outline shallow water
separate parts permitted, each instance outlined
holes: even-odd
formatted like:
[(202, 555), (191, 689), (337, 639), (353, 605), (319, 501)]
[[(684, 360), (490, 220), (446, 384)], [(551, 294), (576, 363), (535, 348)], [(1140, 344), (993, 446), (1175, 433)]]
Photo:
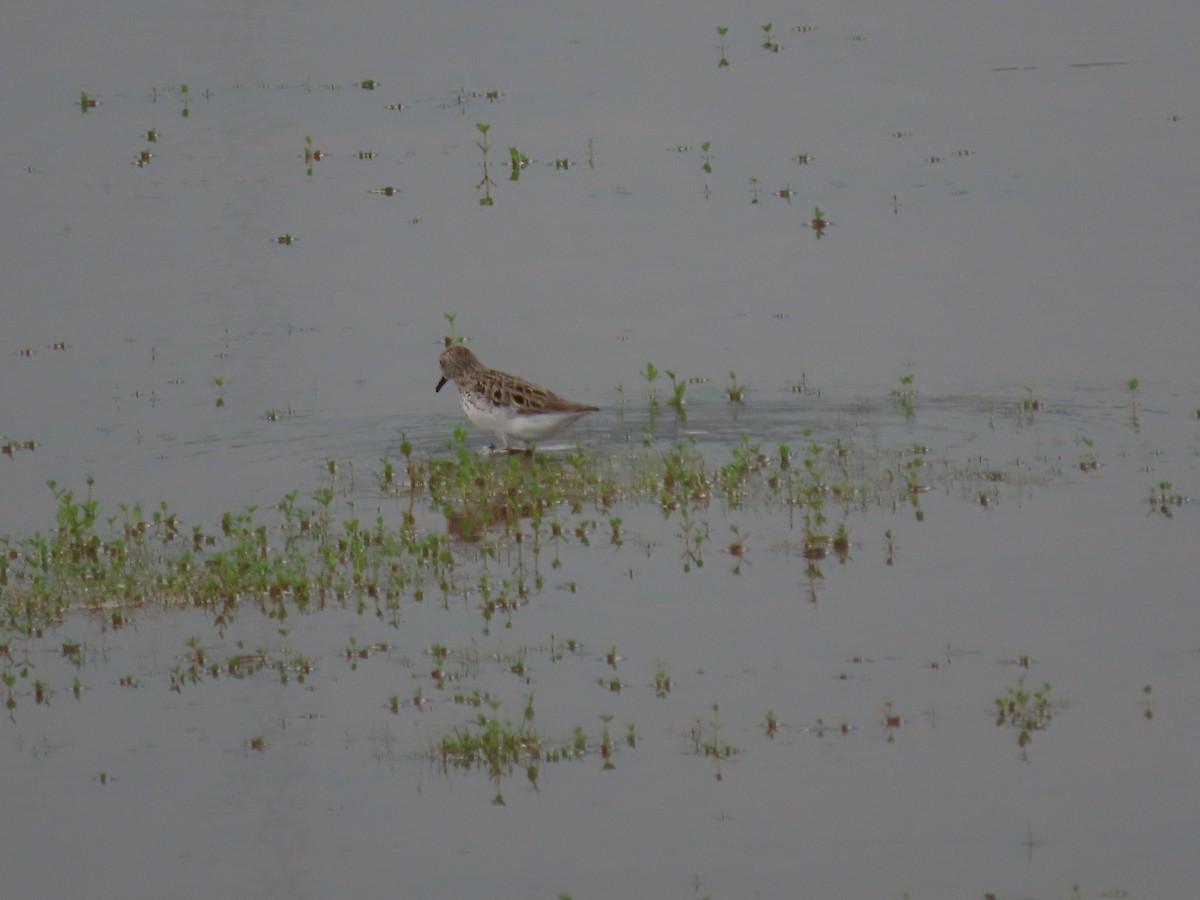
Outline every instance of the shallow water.
[[(404, 503), (377, 488), (379, 458), (399, 459), (399, 428), (422, 454), (437, 453), (462, 417), (451, 395), (433, 393), (446, 312), (483, 360), (604, 408), (562, 436), (619, 459), (661, 452), (686, 436), (717, 467), (745, 433), (764, 450), (845, 439), (890, 461), (922, 443), (930, 475), (919, 522), (906, 504), (847, 512), (852, 561), (825, 560), (820, 584), (806, 582), (794, 518), (769, 504), (698, 512), (711, 534), (703, 567), (683, 573), (678, 517), (636, 500), (618, 506), (625, 543), (609, 546), (606, 512), (561, 513), (569, 525), (596, 519), (587, 547), (569, 536), (527, 605), (483, 635), (477, 598), (403, 603), (395, 626), (347, 606), (268, 620), (249, 604), (223, 632), (206, 611), (142, 608), (119, 630), (82, 611), (34, 641), (7, 638), (19, 703), (0, 728), (7, 803), (5, 884), (17, 894), (153, 895), (370, 896), (981, 896), (1186, 896), (1193, 888), (1198, 611), (1190, 565), (1198, 534), (1195, 503), (1158, 515), (1145, 498), (1161, 480), (1186, 497), (1200, 493), (1195, 228), (1195, 8), (1188, 6), (842, 4), (750, 13), (718, 4), (358, 7), (135, 3), (17, 10), (0, 38), (0, 152), (1, 438), (17, 445), (0, 467), (0, 535), (52, 530), (56, 506), (47, 479), (83, 495), (90, 475), (105, 514), (166, 501), (189, 529), (254, 504), (265, 519), (288, 490), (309, 498), (337, 462), (339, 495), (365, 520), (399, 518)], [(429, 679), (432, 644), (441, 642), (513, 720), (533, 693), (537, 730), (561, 741), (579, 724), (594, 744), (583, 759), (541, 765), (536, 792), (518, 771), (501, 790), (480, 771), (443, 773), (426, 751), (475, 716)], [(271, 658), (308, 656), (314, 671), (171, 683), (193, 637), (215, 661), (261, 646)], [(1020, 680), (1052, 684), (1055, 718), (1022, 754), (992, 702)], [(685, 422), (664, 406), (649, 421), (646, 362), (691, 378)], [(493, 207), (481, 207), (478, 122), (490, 123)], [(692, 728), (712, 732), (737, 750), (719, 763), (693, 751)], [(608, 772), (594, 749), (606, 715), (618, 752)], [(513, 183), (504, 164), (513, 144), (535, 160)], [(744, 408), (724, 402), (730, 369), (748, 389)], [(915, 419), (889, 400), (913, 376)], [(724, 552), (735, 525), (746, 540), (744, 564)], [(717, 24), (729, 26), (728, 67), (718, 67)], [(349, 639), (384, 649), (352, 664)], [(807, 224), (818, 205), (832, 222), (820, 237)], [(60, 652), (68, 637), (86, 648), (78, 666)], [(305, 136), (325, 155), (307, 174)], [(387, 706), (420, 688), (429, 704)], [(34, 702), (33, 678), (50, 685), (49, 704)], [(420, 510), (422, 527), (444, 528), (437, 510)], [(760, 48), (770, 18), (780, 52)], [(656, 697), (657, 672), (670, 673), (671, 693)], [(507, 577), (514, 548), (488, 570)], [(83, 114), (80, 89), (103, 101)]]

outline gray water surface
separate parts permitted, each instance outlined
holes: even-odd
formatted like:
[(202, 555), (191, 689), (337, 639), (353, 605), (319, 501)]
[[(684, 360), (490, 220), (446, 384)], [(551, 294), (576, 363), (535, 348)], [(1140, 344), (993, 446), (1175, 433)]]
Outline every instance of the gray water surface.
[[(273, 622), (249, 608), (226, 633), (203, 611), (145, 608), (122, 630), (81, 609), (41, 639), (7, 638), (6, 672), (31, 667), (0, 737), (5, 782), (4, 883), (13, 896), (499, 897), (1018, 897), (1183, 897), (1194, 891), (1200, 614), (1195, 600), (1196, 505), (1162, 516), (1145, 499), (1164, 480), (1185, 498), (1200, 493), (1197, 108), (1199, 11), (1192, 3), (828, 3), (757, 8), (709, 3), (499, 4), (129, 3), (18, 4), (0, 30), (0, 437), (15, 448), (0, 464), (0, 534), (18, 537), (55, 527), (50, 479), (82, 496), (89, 476), (105, 511), (168, 502), (188, 527), (319, 488), (333, 459), (363, 519), (399, 517), (401, 504), (371, 487), (381, 457), (398, 458), (401, 430), (422, 454), (437, 453), (463, 418), (450, 392), (433, 393), (447, 312), (482, 360), (604, 409), (563, 436), (603, 453), (639, 453), (649, 419), (644, 366), (694, 378), (685, 423), (660, 410), (650, 451), (690, 436), (717, 466), (744, 433), (765, 449), (845, 438), (884, 454), (920, 443), (941, 472), (990, 466), (1009, 474), (999, 487), (942, 477), (920, 505), (847, 512), (853, 561), (827, 564), (814, 602), (788, 514), (760, 508), (706, 510), (713, 540), (704, 569), (682, 572), (676, 518), (651, 503), (622, 506), (624, 545), (605, 547), (603, 513), (589, 547), (571, 539), (511, 628), (481, 634), (476, 596), (446, 605), (406, 602), (398, 626), (334, 606)], [(475, 716), (429, 682), (431, 644), (475, 661), (472, 681), (517, 719), (532, 691), (539, 731), (640, 734), (605, 772), (597, 755), (542, 767), (536, 792), (517, 774), (497, 807), (485, 773), (442, 772), (426, 751)], [(192, 637), (219, 659), (258, 645), (316, 660), (304, 684), (267, 672), (169, 688)], [(1023, 755), (992, 704), (1019, 680), (1052, 686), (1056, 716)], [(718, 765), (694, 753), (690, 732), (715, 721), (736, 752)], [(492, 205), (484, 207), (478, 123), (488, 123)], [(910, 375), (917, 399), (911, 421), (888, 399)], [(747, 537), (747, 566), (722, 552), (733, 524)], [(385, 649), (354, 666), (344, 653), (349, 638)], [(76, 668), (59, 651), (64, 637), (84, 641), (87, 663)], [(722, 395), (731, 369), (748, 389), (744, 408)], [(506, 165), (513, 145), (533, 160), (514, 182)], [(387, 709), (420, 686), (431, 703)], [(31, 677), (51, 685), (50, 703), (34, 702)], [(527, 681), (508, 670), (512, 654), (526, 654)], [(665, 669), (675, 686), (660, 699), (653, 681)], [(563, 636), (582, 649), (554, 660)], [(723, 67), (716, 26), (729, 27)]]

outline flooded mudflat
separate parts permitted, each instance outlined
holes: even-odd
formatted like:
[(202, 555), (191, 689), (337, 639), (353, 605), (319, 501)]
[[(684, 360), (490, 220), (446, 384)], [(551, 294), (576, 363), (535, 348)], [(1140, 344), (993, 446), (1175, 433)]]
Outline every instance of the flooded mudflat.
[[(1179, 897), (1194, 891), (1200, 615), (1193, 572), (1200, 487), (1200, 306), (1195, 301), (1196, 9), (1167, 3), (1150, 15), (1070, 1), (1047, 10), (856, 3), (756, 14), (715, 4), (347, 9), (215, 3), (21, 10), (0, 36), (0, 303), (0, 683), (6, 891), (25, 896), (172, 896)], [(599, 409), (531, 455), (493, 453), (437, 379), (440, 349), (463, 337), (481, 359)]]

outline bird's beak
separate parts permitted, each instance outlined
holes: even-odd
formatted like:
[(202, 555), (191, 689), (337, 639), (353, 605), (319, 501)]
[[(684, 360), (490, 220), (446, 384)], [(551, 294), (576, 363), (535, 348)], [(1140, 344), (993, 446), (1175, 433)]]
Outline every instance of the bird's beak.
[(435, 393), (440, 391), (445, 384), (447, 383), (448, 379), (443, 376), (439, 381), (435, 390)]

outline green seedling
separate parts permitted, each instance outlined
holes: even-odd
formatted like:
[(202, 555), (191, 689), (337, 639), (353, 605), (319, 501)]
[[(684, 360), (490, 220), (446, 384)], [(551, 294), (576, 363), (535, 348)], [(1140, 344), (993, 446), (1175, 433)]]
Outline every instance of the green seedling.
[(218, 409), (225, 405), (225, 401), (223, 392), (224, 380), (220, 377), (215, 377), (212, 382), (216, 392), (215, 404)]
[(702, 168), (706, 173), (711, 174), (712, 170), (710, 148), (710, 142), (705, 142), (700, 145), (702, 153)]
[(744, 405), (746, 386), (737, 381), (736, 371), (731, 370), (729, 373), (729, 383), (725, 389), (728, 402), (732, 404)]
[(772, 33), (773, 23), (766, 23), (760, 27), (764, 34), (764, 40), (762, 47), (772, 52), (778, 53), (780, 49), (780, 45), (775, 41)]
[(476, 127), (483, 137), (475, 142), (477, 147), (481, 150), (482, 156), (481, 166), (483, 171), (483, 176), (476, 189), (484, 188), (484, 197), (480, 198), (479, 203), (484, 206), (491, 206), (494, 202), (490, 194), (490, 187), (496, 184), (490, 177), (489, 170), (488, 151), (492, 145), (486, 138), (491, 125), (487, 123), (476, 123)]
[(719, 37), (719, 47), (720, 57), (718, 67), (728, 67), (729, 63), (726, 56), (726, 47), (727, 49), (726, 37), (728, 30), (727, 26), (720, 25), (715, 27)]
[(190, 113), (189, 106), (189, 90), (187, 84), (180, 84), (180, 93), (183, 99), (183, 105), (181, 111), (181, 116), (185, 118), (189, 117)]
[(675, 410), (676, 418), (681, 420), (686, 418), (684, 395), (687, 384), (686, 380), (678, 380), (674, 372), (667, 370), (665, 373), (668, 377), (671, 383), (672, 394), (666, 403)]
[(443, 312), (443, 317), (447, 322), (449, 326), (449, 333), (443, 336), (443, 342), (445, 347), (449, 347), (453, 344), (463, 342), (465, 337), (457, 333), (455, 327), (456, 313)]
[(85, 113), (89, 110), (97, 107), (100, 103), (100, 101), (92, 97), (85, 91), (81, 91), (80, 98), (80, 104), (81, 112)]
[(779, 725), (778, 718), (772, 710), (768, 709), (764, 715), (765, 720), (764, 729), (764, 733), (768, 738), (773, 739), (777, 734)]
[(0, 680), (4, 684), (5, 707), (9, 712), (11, 718), (12, 712), (16, 707), (17, 703), (14, 689), (17, 679), (17, 675), (7, 664), (1, 674), (0, 672)]
[(653, 363), (648, 362), (645, 367), (640, 373), (647, 383), (647, 396), (648, 404), (651, 410), (656, 409), (658, 404), (656, 381), (659, 373)]
[(1080, 471), (1089, 472), (1098, 470), (1100, 464), (1098, 456), (1095, 452), (1091, 452), (1095, 445), (1094, 439), (1083, 435), (1078, 435), (1077, 440), (1090, 450), (1080, 457), (1078, 464)]
[(603, 724), (599, 747), (602, 763), (602, 769), (607, 771), (615, 768), (612, 758), (614, 750), (613, 743), (608, 730), (608, 723), (612, 718), (610, 714), (606, 714), (601, 716)]
[(510, 176), (510, 180), (515, 181), (519, 179), (520, 171), (531, 164), (531, 160), (516, 147), (514, 146), (509, 148), (510, 158), (510, 164), (512, 172)]
[(742, 434), (738, 444), (731, 449), (731, 462), (719, 468), (717, 475), (718, 483), (731, 506), (738, 506), (746, 493), (746, 488), (752, 475), (764, 467), (767, 461), (756, 443), (751, 442), (748, 435)]
[(746, 551), (746, 542), (745, 538), (736, 524), (730, 524), (730, 531), (733, 536), (728, 546), (727, 551), (735, 562), (732, 571), (734, 575), (741, 575), (741, 564), (750, 564), (745, 555)]
[(610, 543), (614, 546), (618, 547), (622, 546), (623, 542), (621, 531), (622, 519), (616, 516), (612, 516), (609, 520), (610, 530)]
[(731, 757), (739, 751), (731, 744), (721, 738), (723, 723), (719, 717), (719, 705), (714, 703), (712, 707), (712, 718), (706, 722), (702, 717), (697, 717), (694, 725), (689, 732), (695, 754), (713, 759), (716, 767), (715, 777), (717, 781), (722, 781), (721, 761)]
[(890, 394), (893, 404), (903, 411), (906, 418), (911, 419), (915, 414), (915, 391), (914, 384), (915, 376), (911, 373), (900, 376), (898, 388), (893, 388)]
[(312, 175), (312, 168), (311, 163), (318, 162), (324, 158), (326, 154), (322, 151), (314, 148), (311, 135), (306, 135), (305, 142), (304, 158), (305, 162), (308, 166), (308, 170), (307, 174)]
[(890, 743), (895, 743), (895, 730), (902, 726), (903, 720), (901, 716), (894, 711), (892, 700), (887, 700), (884, 705), (883, 720), (887, 742)]
[(751, 198), (751, 204), (754, 205), (759, 203), (759, 191), (760, 187), (759, 180), (756, 176), (750, 176)]
[(850, 542), (849, 532), (844, 523), (838, 523), (830, 542), (830, 545), (839, 562), (845, 564), (848, 560), (849, 556)]
[(83, 662), (83, 658), (82, 645), (77, 641), (66, 639), (62, 642), (61, 649), (61, 653), (63, 657), (68, 659), (71, 663), (77, 667), (81, 666)]
[(681, 554), (684, 573), (690, 572), (693, 566), (700, 568), (704, 566), (703, 547), (709, 540), (709, 527), (707, 521), (694, 519), (685, 506), (680, 508), (680, 524), (677, 531), (677, 535), (681, 540), (683, 547)]
[(788, 444), (779, 444), (778, 451), (779, 467), (782, 472), (786, 472), (790, 469), (793, 456), (792, 450)]

